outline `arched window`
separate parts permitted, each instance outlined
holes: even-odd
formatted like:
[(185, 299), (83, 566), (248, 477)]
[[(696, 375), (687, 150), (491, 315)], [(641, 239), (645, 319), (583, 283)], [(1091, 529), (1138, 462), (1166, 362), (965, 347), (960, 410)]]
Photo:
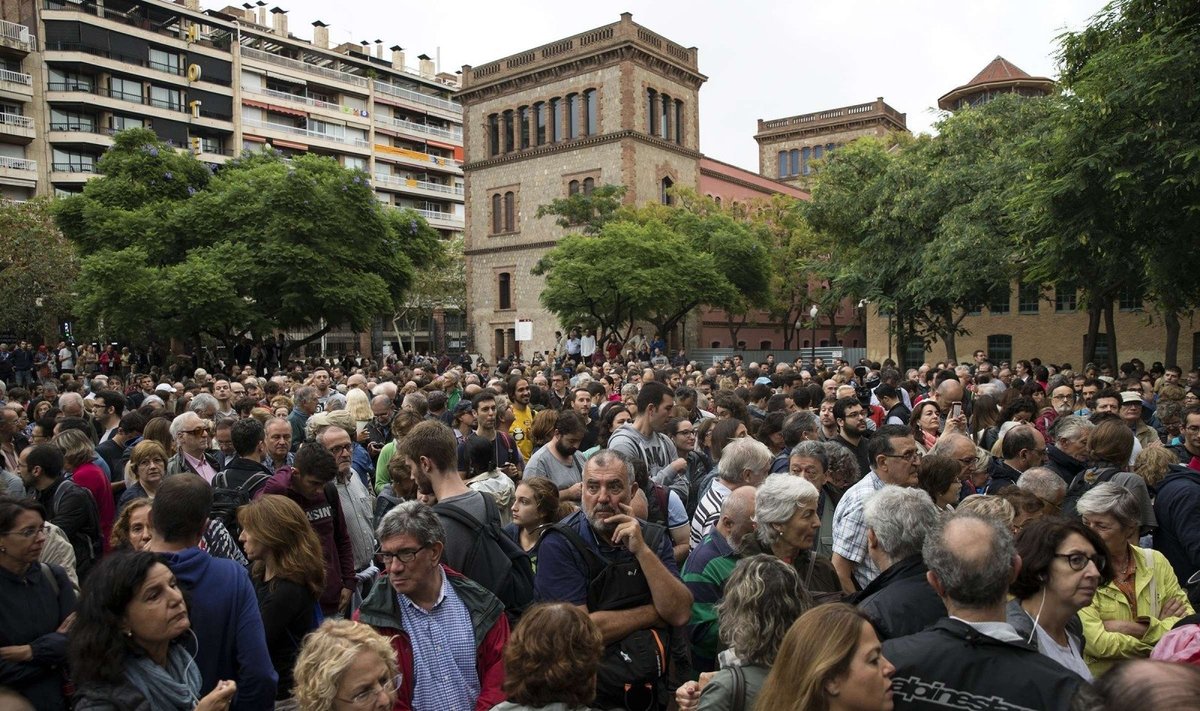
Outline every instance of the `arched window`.
[(566, 95), (566, 121), (567, 121), (565, 133), (566, 137), (570, 139), (578, 138), (580, 134), (579, 113), (579, 95), (575, 93)]
[(514, 151), (513, 138), (513, 122), (514, 118), (512, 110), (507, 110), (503, 112), (503, 129), (504, 133), (503, 140), (504, 152), (508, 153)]
[(715, 201), (718, 207), (721, 206), (722, 202), (722, 198), (719, 196), (715, 196)]
[(801, 169), (800, 173), (807, 176), (810, 172), (809, 163), (811, 152), (809, 147), (804, 147), (801, 151)]
[(555, 97), (550, 100), (549, 118), (550, 122), (549, 133), (549, 142), (554, 143), (561, 140), (562, 112), (562, 102), (559, 97)]
[(516, 215), (515, 200), (515, 192), (509, 191), (504, 194), (504, 228), (506, 232), (515, 232), (515, 219)]
[(498, 274), (498, 308), (502, 310), (512, 309), (511, 288), (511, 274), (507, 272)]
[(545, 106), (545, 102), (537, 102), (532, 106), (533, 116), (533, 120), (536, 126), (535, 137), (535, 141), (536, 145), (544, 145), (547, 140), (547, 120)]
[(657, 92), (653, 89), (646, 89), (647, 125), (647, 132), (651, 135), (655, 135), (657, 126), (656, 123), (656, 110), (658, 105), (657, 100)]
[(662, 204), (671, 206), (673, 199), (669, 192), (673, 185), (673, 180), (669, 177), (664, 177), (661, 181), (661, 195), (660, 197)]
[(721, 347), (720, 342), (721, 341), (712, 341), (710, 347), (716, 349)]
[(784, 178), (789, 175), (788, 158), (788, 151), (779, 151), (778, 156), (778, 174), (780, 178)]
[(492, 233), (497, 234), (503, 231), (503, 219), (502, 196), (498, 193), (491, 195), (491, 219)]
[(490, 156), (494, 156), (498, 154), (500, 145), (499, 136), (499, 115), (494, 113), (488, 116), (488, 151)]
[(683, 143), (683, 128), (684, 124), (683, 107), (683, 102), (679, 100), (674, 101), (675, 107), (675, 141), (678, 145)]
[(659, 119), (659, 135), (665, 139), (670, 140), (670, 135), (669, 118), (672, 113), (672, 100), (667, 94), (661, 94), (662, 106)]
[(585, 130), (585, 135), (596, 135), (598, 132), (598, 108), (597, 93), (596, 89), (589, 89), (584, 92)]
[(569, 196), (572, 196), (578, 194), (580, 190), (580, 182), (577, 180), (571, 180), (568, 185), (568, 192)]
[(817, 160), (823, 158), (823, 154), (824, 150), (822, 145), (818, 145), (813, 147), (812, 152), (812, 159)]
[(764, 340), (759, 343), (759, 350), (772, 350), (772, 340)]
[(585, 195), (589, 195), (593, 192), (595, 185), (594, 179), (589, 177), (584, 180), (582, 184), (582, 190)]
[(800, 167), (799, 163), (800, 159), (800, 153), (798, 149), (792, 149), (790, 152), (790, 166), (789, 175), (795, 176), (800, 174)]
[(522, 106), (518, 108), (519, 134), (519, 144), (521, 149), (527, 149), (530, 145), (529, 106)]

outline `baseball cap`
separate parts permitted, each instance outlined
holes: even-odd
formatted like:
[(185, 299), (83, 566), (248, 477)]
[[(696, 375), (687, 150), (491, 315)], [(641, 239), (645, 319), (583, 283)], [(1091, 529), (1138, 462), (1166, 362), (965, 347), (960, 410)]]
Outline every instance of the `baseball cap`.
[(1144, 405), (1141, 397), (1138, 393), (1131, 391), (1124, 391), (1120, 393), (1121, 397), (1121, 405), (1137, 403), (1139, 405)]
[(161, 392), (172, 393), (176, 391), (171, 385), (164, 383), (160, 383), (155, 387), (155, 392)]
[(754, 382), (755, 385), (771, 385), (772, 383), (771, 378), (764, 376), (759, 376)]

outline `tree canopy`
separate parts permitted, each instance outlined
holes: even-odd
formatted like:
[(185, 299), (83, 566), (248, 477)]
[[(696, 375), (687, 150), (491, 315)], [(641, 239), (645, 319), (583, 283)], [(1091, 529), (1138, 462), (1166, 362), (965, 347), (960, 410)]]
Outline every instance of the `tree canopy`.
[(0, 283), (4, 284), (5, 298), (0, 301), (0, 330), (25, 338), (39, 337), (56, 332), (54, 317), (69, 317), (72, 306), (74, 281), (79, 269), (79, 262), (74, 247), (56, 226), (50, 213), (48, 200), (39, 199), (23, 203), (0, 201)]

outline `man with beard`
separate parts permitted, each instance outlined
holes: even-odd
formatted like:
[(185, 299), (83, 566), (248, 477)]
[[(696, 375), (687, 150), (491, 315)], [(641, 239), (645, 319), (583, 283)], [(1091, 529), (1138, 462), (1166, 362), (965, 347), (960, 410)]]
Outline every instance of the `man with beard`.
[(834, 403), (833, 414), (839, 429), (838, 435), (832, 440), (853, 452), (859, 465), (860, 476), (865, 476), (871, 471), (871, 461), (868, 452), (868, 432), (866, 411), (856, 397), (841, 397)]
[(531, 391), (529, 380), (520, 375), (515, 375), (508, 380), (507, 387), (508, 394), (512, 404), (511, 409), (514, 419), (509, 429), (509, 433), (517, 445), (523, 460), (527, 461), (533, 455), (533, 442), (531, 433), (533, 422), (534, 413), (530, 405)]
[(583, 465), (586, 461), (579, 451), (585, 432), (584, 424), (575, 412), (569, 410), (559, 413), (553, 435), (549, 443), (533, 453), (524, 470), (524, 478), (540, 477), (548, 479), (558, 487), (560, 499), (577, 501), (581, 499)]
[[(662, 527), (635, 519), (630, 504), (637, 488), (630, 460), (611, 450), (602, 450), (588, 460), (583, 472), (582, 508), (546, 532), (539, 549), (534, 598), (540, 601), (563, 601), (586, 608), (599, 629), (606, 647), (618, 649), (616, 642), (652, 636), (664, 641), (669, 637), (668, 627), (684, 625), (689, 619), (692, 596), (679, 577), (670, 538)], [(633, 689), (637, 708), (657, 708), (656, 703), (666, 701), (666, 659), (661, 659), (659, 679), (644, 699), (641, 687)], [(626, 706), (625, 696), (630, 690), (599, 682), (595, 706), (602, 707)], [(604, 593), (589, 595), (595, 565), (607, 571), (600, 573), (611, 581)], [(609, 665), (608, 658), (601, 662), (603, 669)], [(610, 599), (620, 592), (620, 600)]]

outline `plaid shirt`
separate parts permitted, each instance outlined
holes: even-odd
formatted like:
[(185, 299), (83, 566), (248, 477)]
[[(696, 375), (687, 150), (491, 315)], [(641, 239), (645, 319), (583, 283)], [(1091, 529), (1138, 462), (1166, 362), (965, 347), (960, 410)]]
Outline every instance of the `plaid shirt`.
[(836, 507), (833, 522), (833, 552), (850, 561), (856, 563), (853, 574), (854, 579), (861, 589), (866, 587), (880, 572), (868, 555), (867, 528), (864, 516), (864, 502), (872, 494), (882, 488), (885, 484), (872, 469), (866, 476), (847, 490)]

